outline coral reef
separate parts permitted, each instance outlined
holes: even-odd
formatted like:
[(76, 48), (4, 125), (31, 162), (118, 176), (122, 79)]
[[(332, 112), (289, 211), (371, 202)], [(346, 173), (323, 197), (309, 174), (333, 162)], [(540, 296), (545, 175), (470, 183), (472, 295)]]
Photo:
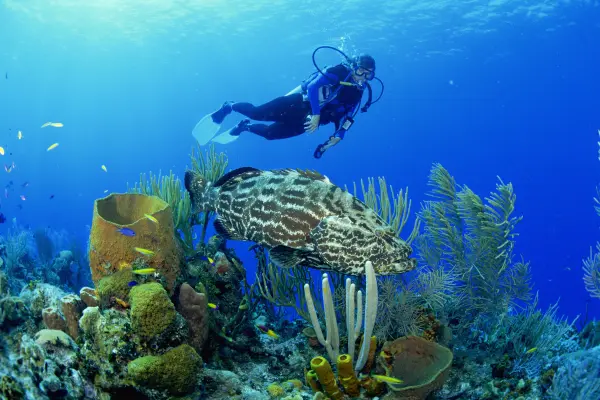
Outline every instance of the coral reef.
[[(211, 214), (193, 215), (179, 181), (174, 175), (145, 177), (135, 191), (146, 194), (112, 195), (97, 201), (88, 249), (92, 266), (82, 273), (85, 257), (64, 233), (48, 229), (28, 230), (13, 228), (0, 242), (0, 399), (106, 399), (113, 398), (233, 400), (366, 399), (542, 399), (599, 398), (600, 394), (598, 322), (591, 321), (578, 333), (575, 324), (558, 316), (558, 303), (542, 312), (530, 290), (529, 262), (512, 260), (519, 218), (513, 217), (515, 198), (512, 185), (500, 181), (492, 195), (483, 200), (466, 186), (457, 185), (451, 175), (439, 165), (433, 166), (430, 177), (432, 199), (424, 203), (406, 241), (417, 248), (420, 264), (414, 273), (387, 277), (350, 277), (332, 272), (318, 278), (304, 267), (282, 269), (272, 264), (263, 248), (252, 246), (257, 265), (254, 283), (239, 257), (222, 236), (205, 237)], [(369, 179), (353, 190), (400, 235), (408, 222), (411, 205), (407, 191), (393, 192), (383, 179)], [(212, 149), (206, 155), (191, 159), (194, 169), (212, 182), (224, 173), (226, 158)], [(587, 270), (594, 284), (596, 259), (592, 253)], [(151, 256), (135, 252), (134, 246), (155, 251)], [(195, 244), (194, 227), (199, 225), (203, 232)], [(133, 271), (142, 268), (155, 268), (142, 274)], [(85, 280), (94, 273), (94, 286)]]

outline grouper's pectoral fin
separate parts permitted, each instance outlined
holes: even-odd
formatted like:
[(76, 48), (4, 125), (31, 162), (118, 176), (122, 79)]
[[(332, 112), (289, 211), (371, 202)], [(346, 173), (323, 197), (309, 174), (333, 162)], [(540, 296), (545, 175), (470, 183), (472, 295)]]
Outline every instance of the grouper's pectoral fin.
[(217, 217), (214, 223), (214, 228), (218, 234), (226, 239), (235, 240), (246, 240), (242, 234), (236, 230), (234, 226), (226, 220), (220, 217)]
[(286, 268), (292, 268), (298, 266), (315, 267), (322, 264), (321, 260), (317, 259), (311, 251), (303, 249), (296, 249), (282, 245), (278, 245), (269, 250), (269, 255), (272, 262), (281, 267)]

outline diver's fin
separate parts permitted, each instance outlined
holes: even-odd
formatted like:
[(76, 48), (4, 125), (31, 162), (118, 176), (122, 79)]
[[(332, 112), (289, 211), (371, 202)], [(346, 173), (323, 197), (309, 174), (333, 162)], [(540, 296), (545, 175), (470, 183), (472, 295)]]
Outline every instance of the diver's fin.
[(232, 102), (225, 102), (219, 109), (205, 116), (197, 123), (192, 132), (199, 145), (205, 145), (213, 138), (220, 128), (223, 121), (226, 116), (232, 112)]
[(231, 131), (236, 127), (234, 127), (230, 129), (221, 133), (213, 138), (212, 139), (211, 141), (215, 143), (222, 144), (228, 144), (238, 139), (240, 137), (238, 136), (231, 135)]
[(226, 144), (230, 143), (234, 141), (239, 137), (242, 132), (249, 130), (250, 120), (248, 119), (243, 119), (234, 126), (228, 130), (218, 135), (212, 139), (212, 143), (213, 142), (221, 144)]
[(241, 167), (228, 172), (219, 178), (213, 185), (213, 187), (219, 187), (223, 185), (230, 180), (240, 175), (247, 173), (252, 172), (256, 175), (258, 175), (264, 171), (253, 167)]
[(210, 113), (201, 119), (196, 125), (193, 130), (192, 134), (197, 141), (199, 145), (206, 145), (213, 137), (217, 133), (220, 128), (220, 124), (214, 123)]
[(217, 217), (214, 223), (214, 228), (218, 234), (226, 239), (235, 240), (246, 240), (241, 234), (236, 231), (234, 227), (230, 225), (227, 221), (220, 217)]

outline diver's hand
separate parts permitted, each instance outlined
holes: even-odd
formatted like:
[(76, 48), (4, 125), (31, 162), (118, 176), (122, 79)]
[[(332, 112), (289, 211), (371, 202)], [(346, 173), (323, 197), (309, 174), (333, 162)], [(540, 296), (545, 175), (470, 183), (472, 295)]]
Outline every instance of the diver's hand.
[(319, 145), (316, 149), (314, 153), (314, 157), (318, 159), (320, 159), (326, 150), (332, 147), (341, 141), (341, 138), (333, 136), (331, 137), (330, 137), (328, 141), (324, 143)]
[(314, 155), (314, 158), (319, 159), (321, 158), (324, 153), (326, 149), (324, 149), (324, 144), (321, 144), (317, 146), (313, 155)]
[(308, 120), (304, 123), (305, 132), (309, 133), (313, 133), (314, 132), (318, 129), (320, 121), (320, 115), (311, 115)]

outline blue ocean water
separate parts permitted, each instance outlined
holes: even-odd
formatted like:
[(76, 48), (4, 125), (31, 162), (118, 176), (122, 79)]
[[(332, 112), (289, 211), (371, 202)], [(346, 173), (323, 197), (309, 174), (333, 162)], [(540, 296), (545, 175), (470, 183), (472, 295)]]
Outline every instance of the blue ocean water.
[[(408, 186), (414, 212), (426, 197), (428, 171), (437, 161), (482, 197), (494, 189), (498, 176), (514, 185), (517, 196), (516, 214), (525, 216), (519, 226), (516, 252), (530, 262), (543, 309), (560, 298), (560, 312), (571, 318), (588, 310), (590, 317), (600, 317), (600, 300), (589, 298), (582, 281), (582, 260), (600, 237), (600, 219), (593, 210), (595, 187), (599, 182), (598, 137), (600, 101), (600, 46), (600, 4), (596, 1), (491, 1), (487, 2), (317, 1), (138, 1), (3, 0), (0, 6), (0, 142), (6, 152), (0, 163), (16, 167), (0, 179), (3, 187), (13, 180), (15, 189), (0, 200), (7, 220), (0, 228), (3, 235), (16, 218), (17, 224), (66, 230), (86, 242), (94, 201), (108, 191), (124, 192), (144, 172), (172, 171), (182, 177), (194, 142), (190, 132), (197, 121), (226, 100), (247, 101), (259, 104), (288, 92), (314, 70), (310, 55), (319, 44), (339, 47), (351, 54), (363, 51), (376, 57), (378, 75), (386, 85), (383, 99), (359, 117), (344, 141), (317, 160), (312, 157), (314, 148), (332, 133), (332, 127), (323, 127), (316, 133), (274, 143), (249, 135), (216, 150), (227, 152), (231, 167), (250, 166), (264, 169), (290, 167), (316, 169), (341, 186), (373, 176), (384, 176), (396, 190)], [(317, 61), (325, 65), (340, 61), (334, 53), (322, 52)], [(252, 262), (245, 243), (234, 245), (244, 260)], [(39, 128), (47, 121), (63, 122), (64, 128)], [(45, 151), (54, 142), (60, 143), (55, 150)], [(230, 117), (226, 128), (238, 121)]]

